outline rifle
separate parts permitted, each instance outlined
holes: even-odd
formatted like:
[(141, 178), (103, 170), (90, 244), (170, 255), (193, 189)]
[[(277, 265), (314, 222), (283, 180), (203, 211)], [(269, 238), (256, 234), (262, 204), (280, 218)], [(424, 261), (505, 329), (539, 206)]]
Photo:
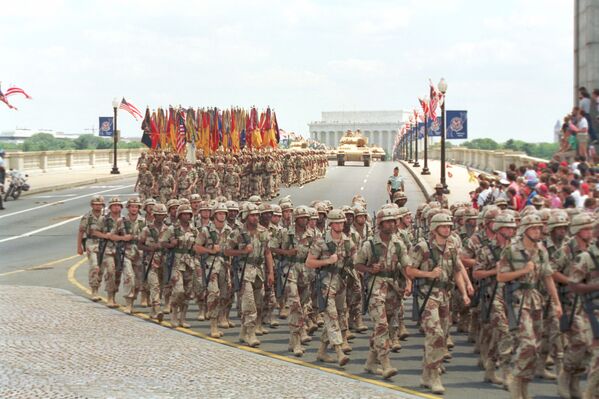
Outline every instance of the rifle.
[[(377, 275), (375, 274), (372, 279), (369, 290), (367, 292), (363, 305), (362, 314), (364, 315), (367, 313), (370, 301)], [(371, 263), (378, 263), (380, 259), (380, 255), (376, 252), (376, 247), (373, 240), (369, 240), (373, 254), (373, 262)]]
[(146, 282), (148, 278), (148, 274), (152, 266), (153, 261), (155, 253), (155, 251), (152, 251), (149, 261), (147, 264), (144, 269), (145, 270), (144, 275), (144, 280), (142, 281)]
[(418, 313), (418, 320), (420, 320), (423, 312), (429, 299), (432, 292), (432, 291), (436, 285), (438, 278), (435, 278), (431, 284), (424, 299), (421, 307), (419, 308)]
[[(285, 280), (282, 280), (282, 275), (284, 272), (287, 261), (288, 264), (288, 258), (284, 255), (279, 261), (277, 268), (277, 277), (276, 284), (275, 295), (277, 299), (281, 298), (284, 294), (286, 287), (289, 275), (291, 270), (289, 270), (285, 276)], [(291, 242), (293, 245), (293, 238), (291, 238)], [(288, 234), (292, 237), (293, 237), (293, 234)], [(293, 247), (290, 248), (293, 249)]]
[[(238, 283), (238, 287), (237, 291), (242, 288), (241, 287), (242, 283), (243, 284), (246, 266), (250, 254), (246, 254), (243, 265), (241, 271), (241, 275)], [(242, 233), (242, 237), (244, 238), (245, 246), (246, 247), (250, 244), (250, 240), (247, 236), (246, 234)], [(261, 246), (262, 248), (262, 243)]]
[[(575, 293), (575, 296), (572, 308), (570, 312), (570, 317), (565, 311), (562, 315), (559, 321), (560, 329), (562, 333), (570, 331), (573, 322), (574, 316), (578, 303), (579, 299), (579, 295)], [(567, 294), (569, 291), (566, 285), (559, 284), (559, 289), (560, 301), (565, 305), (569, 303), (567, 299)]]
[(599, 303), (595, 303), (594, 300), (599, 299), (599, 292), (595, 292), (593, 293), (589, 293), (582, 296), (582, 300), (583, 308), (587, 314), (591, 327), (594, 339), (599, 339), (599, 321), (595, 315), (595, 311), (599, 309)]
[(174, 264), (175, 254), (175, 248), (171, 248), (168, 252), (166, 258), (166, 266), (163, 270), (163, 284), (167, 284), (171, 279), (172, 273), (172, 269)]
[(518, 316), (514, 313), (513, 304), (513, 296), (514, 292), (521, 288), (521, 283), (517, 282), (506, 283), (505, 288), (506, 311), (507, 313), (509, 328), (510, 331), (514, 331), (518, 329), (522, 311), (524, 302), (524, 296), (521, 300)]
[(124, 266), (125, 248), (125, 244), (123, 241), (119, 241), (116, 245), (115, 262), (116, 273), (122, 273), (123, 268)]
[[(319, 312), (323, 312), (326, 308), (326, 303), (327, 303), (334, 275), (336, 271), (335, 265), (330, 265), (325, 268), (333, 267), (329, 281), (327, 292), (325, 297), (322, 296), (322, 290), (320, 289), (317, 290), (317, 300), (318, 304)], [(332, 254), (336, 253), (337, 245), (333, 242), (327, 242), (326, 244), (329, 251)], [(319, 272), (319, 280), (322, 280), (320, 274)], [(320, 281), (320, 285), (322, 285), (322, 281)]]
[(232, 271), (233, 287), (235, 292), (239, 291), (240, 287), (239, 272), (239, 256), (238, 258), (237, 256), (233, 258), (232, 265)]
[(493, 287), (493, 289), (492, 294), (487, 308), (486, 309), (483, 305), (481, 309), (482, 322), (484, 323), (488, 323), (490, 319), (490, 314), (492, 309), (493, 303), (495, 299), (498, 286), (498, 282), (496, 280)]
[(101, 267), (103, 260), (104, 255), (107, 243), (107, 239), (100, 238), (102, 239), (99, 240), (98, 255), (97, 259), (98, 263), (98, 267), (99, 265)]
[(414, 279), (413, 283), (412, 296), (413, 302), (412, 307), (411, 320), (414, 321), (419, 321), (419, 290), (420, 282), (419, 284), (420, 279)]
[(207, 274), (206, 273), (205, 286), (207, 287), (210, 280), (211, 275), (213, 270), (214, 264), (217, 257), (217, 255), (213, 255), (213, 259), (211, 263), (210, 267)]

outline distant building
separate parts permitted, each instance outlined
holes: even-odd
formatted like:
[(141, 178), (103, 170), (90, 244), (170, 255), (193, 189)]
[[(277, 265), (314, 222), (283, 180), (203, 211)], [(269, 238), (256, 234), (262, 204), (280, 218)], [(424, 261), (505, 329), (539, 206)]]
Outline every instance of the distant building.
[(308, 124), (311, 138), (320, 142), (330, 147), (337, 147), (340, 139), (347, 130), (360, 130), (363, 135), (368, 138), (368, 143), (382, 147), (389, 156), (391, 154), (395, 138), (401, 126), (409, 119), (410, 111), (394, 110), (396, 111), (344, 111), (322, 112), (321, 121), (316, 121)]
[(48, 129), (34, 129), (18, 128), (13, 131), (4, 131), (0, 133), (0, 142), (18, 144), (22, 143), (27, 139), (36, 134), (41, 133), (45, 133), (50, 134), (56, 138), (74, 139), (78, 138), (81, 134), (67, 134)]

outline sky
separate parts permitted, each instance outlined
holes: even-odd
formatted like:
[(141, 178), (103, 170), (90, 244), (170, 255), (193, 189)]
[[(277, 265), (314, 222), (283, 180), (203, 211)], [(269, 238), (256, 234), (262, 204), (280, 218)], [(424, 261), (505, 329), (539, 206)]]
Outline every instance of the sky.
[[(517, 0), (487, 1), (465, 0), (325, 1), (294, 0), (280, 1), (182, 1), (135, 0), (69, 1), (63, 0), (21, 1), (0, 0), (3, 30), (0, 39), (0, 80), (4, 91), (13, 84), (26, 90), (34, 100), (14, 96), (9, 98), (19, 111), (10, 110), (0, 102), (0, 131), (11, 131), (17, 128), (49, 129), (70, 133), (89, 133), (98, 127), (98, 116), (112, 116), (112, 98), (123, 97), (141, 109), (172, 105), (225, 108), (230, 106), (274, 108), (281, 128), (308, 136), (308, 123), (320, 120), (321, 111), (410, 110), (418, 106), (418, 96), (427, 96), (429, 78), (436, 84), (443, 76), (447, 82), (447, 109), (468, 110), (469, 138), (492, 138), (499, 142), (514, 138), (531, 142), (552, 141), (554, 124), (572, 109), (573, 97), (573, 2), (568, 0)], [(124, 136), (141, 136), (140, 123), (120, 110), (118, 125)]]

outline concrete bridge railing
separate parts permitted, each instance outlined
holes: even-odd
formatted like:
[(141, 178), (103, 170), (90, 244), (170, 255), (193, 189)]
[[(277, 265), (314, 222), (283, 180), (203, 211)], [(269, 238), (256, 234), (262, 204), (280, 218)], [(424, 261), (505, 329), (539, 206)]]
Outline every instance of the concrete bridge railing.
[[(69, 150), (53, 151), (17, 152), (7, 152), (5, 161), (7, 168), (20, 170), (26, 172), (46, 172), (56, 170), (70, 170), (79, 168), (83, 169), (87, 168), (108, 167), (113, 164), (113, 149), (103, 149), (101, 150)], [(141, 148), (137, 149), (117, 149), (117, 162), (120, 164), (124, 163), (129, 164), (136, 163), (144, 149)]]
[[(548, 162), (547, 160), (531, 157), (522, 152), (516, 152), (496, 150), (485, 150), (471, 149), (460, 147), (454, 148), (446, 148), (446, 162), (468, 166), (472, 168), (489, 172), (495, 170), (506, 171), (509, 165), (513, 163), (518, 167), (533, 162)], [(439, 146), (434, 146), (428, 150), (431, 159), (440, 159), (441, 151)]]

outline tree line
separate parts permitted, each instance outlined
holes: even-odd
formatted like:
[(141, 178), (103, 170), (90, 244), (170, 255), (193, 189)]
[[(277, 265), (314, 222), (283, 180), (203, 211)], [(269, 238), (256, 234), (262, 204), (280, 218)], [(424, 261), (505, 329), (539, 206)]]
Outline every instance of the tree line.
[[(104, 149), (109, 149), (113, 148), (113, 139), (96, 136), (92, 134), (84, 134), (75, 139), (60, 138), (56, 138), (52, 135), (47, 133), (37, 133), (26, 139), (21, 143), (17, 144), (13, 143), (0, 143), (0, 147), (8, 151), (43, 151), (66, 150), (81, 150)], [(138, 141), (125, 142), (120, 140), (117, 144), (117, 148), (123, 149), (136, 148), (140, 148), (144, 145)]]
[(471, 149), (492, 150), (506, 150), (524, 152), (529, 156), (544, 159), (551, 159), (559, 147), (559, 143), (531, 143), (519, 140), (510, 139), (503, 143), (499, 143), (489, 138), (477, 138), (463, 143), (459, 146)]

